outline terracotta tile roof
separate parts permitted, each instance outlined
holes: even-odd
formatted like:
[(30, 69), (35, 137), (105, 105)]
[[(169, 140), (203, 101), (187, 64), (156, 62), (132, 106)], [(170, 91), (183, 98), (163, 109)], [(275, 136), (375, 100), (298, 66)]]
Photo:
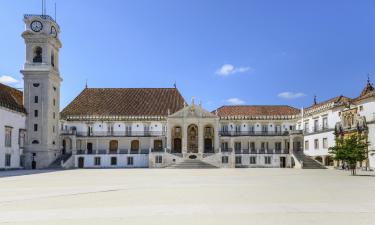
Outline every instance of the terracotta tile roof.
[(168, 116), (168, 111), (171, 114), (183, 108), (184, 100), (179, 91), (175, 88), (85, 88), (61, 113), (61, 117), (65, 118), (68, 116), (86, 116), (90, 115), (97, 116)]
[(217, 109), (217, 112), (218, 116), (222, 117), (229, 116), (288, 116), (297, 115), (301, 112), (300, 111), (299, 109), (284, 105), (237, 105), (233, 106), (223, 106)]
[(314, 104), (304, 109), (305, 113), (307, 111), (313, 110), (328, 104), (333, 103), (337, 105), (342, 105), (347, 103), (351, 101), (351, 99), (342, 95), (327, 100), (316, 104)]
[(2, 106), (6, 108), (20, 112), (25, 113), (26, 111), (23, 105), (23, 92), (20, 91), (16, 89), (0, 83), (0, 106)]

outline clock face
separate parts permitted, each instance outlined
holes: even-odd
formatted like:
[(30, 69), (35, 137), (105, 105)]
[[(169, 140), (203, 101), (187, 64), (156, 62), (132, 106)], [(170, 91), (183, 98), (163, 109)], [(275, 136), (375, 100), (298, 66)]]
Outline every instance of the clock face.
[(55, 27), (53, 25), (51, 28), (51, 34), (54, 36), (52, 37), (57, 37), (57, 31)]
[(38, 32), (42, 30), (43, 28), (43, 26), (41, 22), (39, 21), (33, 21), (31, 24), (31, 28), (34, 32)]

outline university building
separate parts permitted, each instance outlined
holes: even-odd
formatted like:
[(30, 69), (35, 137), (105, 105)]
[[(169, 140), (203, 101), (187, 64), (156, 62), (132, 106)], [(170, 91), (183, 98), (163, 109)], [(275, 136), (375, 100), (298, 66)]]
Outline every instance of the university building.
[[(59, 71), (59, 50), (62, 45), (59, 39), (60, 28), (52, 18), (46, 15), (24, 15), (25, 29), (22, 35), (26, 46), (26, 57), (24, 67), (21, 71), (24, 78), (24, 93), (4, 85), (0, 85), (0, 169), (21, 168), (49, 168), (54, 167), (75, 168), (232, 168), (253, 167), (276, 168), (321, 168), (340, 165), (328, 154), (328, 148), (334, 146), (336, 136), (356, 132), (365, 134), (373, 147), (375, 143), (375, 90), (369, 79), (359, 97), (351, 98), (340, 96), (300, 109), (283, 105), (251, 105), (223, 106), (213, 111), (208, 111), (194, 101), (186, 102), (177, 88), (86, 88), (69, 104), (60, 112), (60, 84), (62, 80)], [(369, 160), (357, 166), (375, 168), (375, 156), (369, 153)]]

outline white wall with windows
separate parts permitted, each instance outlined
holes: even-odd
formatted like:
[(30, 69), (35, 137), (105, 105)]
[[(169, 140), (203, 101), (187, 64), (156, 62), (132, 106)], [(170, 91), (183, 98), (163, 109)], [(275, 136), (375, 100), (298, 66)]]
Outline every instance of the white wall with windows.
[(75, 167), (78, 168), (116, 168), (120, 167), (125, 168), (144, 168), (148, 167), (149, 158), (148, 154), (110, 154), (104, 155), (96, 154), (94, 155), (75, 155)]
[(0, 165), (0, 169), (13, 169), (21, 167), (21, 156), (23, 153), (23, 148), (25, 140), (25, 114), (9, 110), (0, 106)]

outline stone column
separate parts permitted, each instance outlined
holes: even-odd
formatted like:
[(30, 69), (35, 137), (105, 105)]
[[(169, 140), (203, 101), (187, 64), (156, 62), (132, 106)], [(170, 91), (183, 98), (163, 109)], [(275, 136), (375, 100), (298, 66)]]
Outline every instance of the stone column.
[(204, 133), (203, 124), (199, 123), (198, 128), (198, 153), (202, 153), (203, 155), (203, 150), (204, 150), (203, 146), (204, 142)]
[(76, 146), (77, 142), (76, 144), (77, 141), (75, 135), (74, 138), (73, 136), (71, 140), (72, 144), (71, 142), (72, 147), (71, 152), (72, 150), (72, 154), (76, 154), (77, 152), (77, 144)]

